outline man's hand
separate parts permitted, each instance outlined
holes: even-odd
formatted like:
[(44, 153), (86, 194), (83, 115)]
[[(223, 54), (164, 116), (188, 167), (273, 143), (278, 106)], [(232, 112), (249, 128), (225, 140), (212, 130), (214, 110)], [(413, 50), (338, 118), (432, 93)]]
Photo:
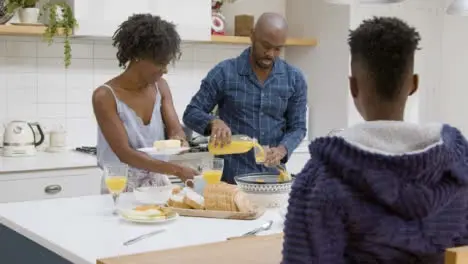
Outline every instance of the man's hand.
[(215, 146), (219, 146), (223, 147), (225, 145), (229, 144), (231, 141), (231, 131), (229, 127), (223, 121), (219, 119), (216, 119), (212, 121), (211, 126), (211, 132), (210, 141), (214, 143)]
[(265, 166), (272, 167), (279, 165), (280, 165), (282, 159), (287, 155), (287, 151), (285, 147), (281, 145), (277, 147), (269, 148), (266, 152), (266, 156), (265, 163), (264, 161)]

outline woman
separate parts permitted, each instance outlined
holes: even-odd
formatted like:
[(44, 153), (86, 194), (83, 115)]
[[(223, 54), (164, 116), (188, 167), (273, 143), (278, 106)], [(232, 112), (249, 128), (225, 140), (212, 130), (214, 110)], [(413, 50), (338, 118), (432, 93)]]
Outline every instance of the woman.
[(94, 111), (98, 124), (98, 137), (97, 150), (98, 164), (102, 167), (108, 164), (117, 164), (121, 162), (130, 165), (129, 177), (126, 191), (132, 191), (135, 187), (154, 185), (166, 185), (170, 183), (166, 175), (174, 175), (178, 177), (184, 182), (199, 173), (193, 169), (162, 161), (156, 160), (141, 152), (137, 151), (138, 148), (151, 147), (154, 141), (168, 138), (181, 140), (183, 144), (187, 145), (184, 132), (175, 111), (170, 90), (162, 75), (167, 73), (167, 65), (180, 57), (180, 38), (176, 30), (175, 25), (150, 14), (138, 14), (132, 16), (126, 21), (122, 23), (113, 36), (113, 44), (117, 49), (117, 57), (119, 64), (125, 71), (96, 89), (92, 99)]

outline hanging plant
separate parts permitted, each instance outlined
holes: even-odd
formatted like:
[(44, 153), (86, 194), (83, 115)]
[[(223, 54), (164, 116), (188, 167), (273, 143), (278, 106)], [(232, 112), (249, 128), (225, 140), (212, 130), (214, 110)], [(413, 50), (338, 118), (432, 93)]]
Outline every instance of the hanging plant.
[(54, 38), (57, 36), (64, 36), (64, 61), (66, 69), (71, 63), (71, 57), (72, 59), (70, 38), (74, 30), (78, 25), (71, 8), (67, 3), (63, 2), (59, 3), (48, 3), (43, 6), (42, 10), (42, 14), (48, 14), (48, 24), (43, 37), (47, 41), (49, 45), (53, 43)]

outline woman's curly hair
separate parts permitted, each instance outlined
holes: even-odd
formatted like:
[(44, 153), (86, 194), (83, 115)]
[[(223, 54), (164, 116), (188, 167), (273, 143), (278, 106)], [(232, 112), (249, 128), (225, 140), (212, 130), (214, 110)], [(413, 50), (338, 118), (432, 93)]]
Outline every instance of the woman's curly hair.
[(113, 46), (118, 48), (117, 57), (119, 62), (119, 66), (125, 68), (128, 62), (137, 59), (148, 59), (158, 64), (167, 64), (180, 58), (181, 53), (180, 48), (180, 44), (181, 40), (174, 24), (164, 20), (158, 16), (154, 16), (150, 14), (136, 14), (131, 16), (128, 20), (122, 23), (113, 35)]

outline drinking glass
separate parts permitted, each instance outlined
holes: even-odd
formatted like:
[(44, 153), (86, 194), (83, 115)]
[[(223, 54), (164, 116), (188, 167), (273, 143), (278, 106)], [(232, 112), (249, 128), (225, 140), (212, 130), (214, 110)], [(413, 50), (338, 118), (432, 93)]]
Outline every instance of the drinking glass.
[(267, 153), (270, 147), (267, 145), (263, 145), (265, 146), (255, 146), (254, 149), (255, 159), (257, 164), (262, 164), (264, 163), (266, 159)]
[(224, 159), (220, 158), (213, 158), (213, 159), (204, 163), (203, 164), (201, 170), (202, 168), (202, 176), (206, 183), (209, 184), (215, 184), (220, 182), (221, 181), (224, 165)]
[(113, 213), (117, 215), (117, 205), (118, 199), (120, 195), (125, 189), (127, 184), (128, 176), (128, 166), (124, 164), (120, 164), (118, 165), (108, 165), (104, 166), (104, 172), (105, 182), (108, 189), (112, 196), (114, 204), (114, 209)]

